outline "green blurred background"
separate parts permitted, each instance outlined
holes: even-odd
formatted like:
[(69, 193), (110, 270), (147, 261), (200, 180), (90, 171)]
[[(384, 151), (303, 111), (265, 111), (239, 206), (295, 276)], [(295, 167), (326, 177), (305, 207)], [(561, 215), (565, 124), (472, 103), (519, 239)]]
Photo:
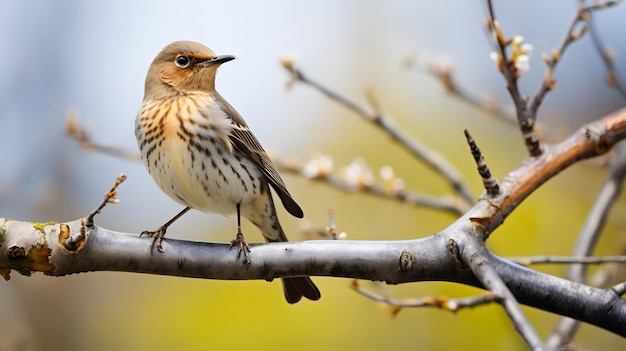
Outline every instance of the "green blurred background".
[[(281, 56), (295, 57), (297, 65), (313, 78), (364, 105), (364, 90), (371, 89), (384, 109), (406, 131), (450, 160), (464, 175), (477, 198), (482, 188), (462, 132), (469, 127), (496, 176), (501, 177), (521, 163), (525, 152), (517, 129), (447, 95), (437, 81), (422, 70), (424, 59), (454, 65), (455, 80), (480, 98), (495, 95), (506, 108), (510, 106), (503, 82), (489, 57), (490, 47), (484, 31), (485, 7), (481, 2), (437, 1), (318, 1), (314, 3), (285, 1), (127, 2), (117, 0), (105, 2), (55, 1), (0, 1), (0, 42), (4, 55), (0, 55), (0, 118), (5, 132), (0, 142), (3, 165), (0, 175), (0, 216), (33, 221), (70, 221), (88, 213), (121, 171), (130, 177), (119, 189), (120, 205), (109, 206), (97, 218), (98, 225), (115, 230), (135, 233), (158, 226), (181, 209), (156, 187), (141, 164), (81, 150), (63, 134), (65, 113), (74, 109), (99, 142), (136, 151), (132, 122), (141, 102), (145, 72), (154, 55), (172, 40), (189, 39), (203, 42), (221, 54), (235, 54), (239, 59), (221, 67), (217, 82), (218, 90), (240, 111), (270, 154), (304, 164), (316, 151), (332, 155), (337, 171), (357, 157), (363, 157), (376, 175), (381, 166), (390, 164), (410, 189), (441, 196), (451, 192), (444, 181), (408, 155), (381, 132), (310, 88), (300, 85), (285, 89), (288, 76), (278, 63)], [(513, 350), (526, 348), (499, 305), (490, 305), (453, 313), (431, 309), (404, 309), (393, 319), (386, 308), (351, 291), (349, 279), (314, 278), (324, 296), (320, 302), (286, 305), (279, 282), (249, 281), (228, 282), (103, 272), (53, 278), (37, 274), (28, 278), (13, 273), (10, 282), (0, 282), (0, 349), (50, 350), (289, 349), (396, 349), (464, 349)], [(605, 173), (595, 162), (576, 165), (542, 187), (517, 209), (489, 240), (489, 247), (498, 255), (567, 255)], [(430, 235), (452, 223), (455, 216), (359, 194), (344, 193), (295, 176), (284, 176), (290, 190), (302, 206), (308, 223), (317, 229), (327, 226), (327, 208), (334, 208), (338, 227), (354, 240), (410, 239)], [(557, 70), (557, 90), (549, 95), (540, 113), (545, 139), (557, 142), (586, 121), (598, 118), (623, 105), (623, 100), (603, 83), (604, 68), (588, 37), (573, 46)], [(495, 7), (507, 36), (522, 34), (535, 48), (530, 71), (519, 83), (526, 94), (534, 93), (545, 71), (539, 55), (557, 45), (575, 13), (575, 3), (529, 1), (521, 3), (499, 2)], [(193, 212), (172, 226), (167, 235), (197, 240), (230, 241), (235, 231), (234, 219)], [(388, 287), (362, 281), (363, 286), (397, 298), (432, 295), (467, 296), (481, 292), (477, 289), (449, 283), (419, 283)], [(624, 241), (624, 202), (621, 198), (611, 215), (595, 254), (617, 254)], [(601, 35), (618, 54), (626, 51), (622, 38), (624, 6), (598, 13), (597, 21)], [(625, 349), (626, 340), (585, 324), (575, 340), (584, 349)], [(559, 316), (524, 308), (543, 338), (549, 334)], [(291, 240), (302, 239), (302, 223), (280, 209), (281, 221)], [(248, 222), (243, 229), (251, 242), (263, 240)], [(408, 55), (417, 55), (417, 65), (409, 71), (401, 64)], [(546, 273), (563, 274), (566, 267), (540, 266)], [(618, 68), (626, 68), (618, 55)]]

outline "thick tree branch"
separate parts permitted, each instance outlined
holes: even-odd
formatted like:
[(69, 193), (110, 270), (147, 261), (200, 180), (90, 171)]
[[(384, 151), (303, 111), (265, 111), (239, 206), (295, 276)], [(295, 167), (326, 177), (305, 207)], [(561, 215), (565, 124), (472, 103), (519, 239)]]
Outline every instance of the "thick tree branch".
[[(309, 275), (341, 277), (383, 281), (393, 284), (420, 281), (450, 281), (481, 287), (480, 283), (466, 266), (462, 265), (449, 250), (448, 238), (456, 237), (463, 243), (466, 239), (453, 231), (445, 231), (423, 239), (400, 241), (346, 241), (342, 240), (252, 244), (252, 263), (245, 265), (235, 259), (236, 251), (231, 251), (229, 243), (214, 243), (187, 241), (169, 238), (163, 241), (164, 253), (151, 253), (150, 240), (137, 235), (115, 232), (99, 227), (87, 232), (83, 245), (71, 252), (64, 244), (73, 237), (79, 235), (84, 228), (81, 220), (59, 224), (40, 225), (1, 219), (0, 224), (0, 266), (6, 278), (10, 268), (25, 274), (35, 270), (56, 276), (89, 271), (120, 271), (201, 278), (234, 280), (253, 279), (271, 280), (281, 277)], [(491, 255), (487, 257), (494, 270), (519, 302), (591, 323), (626, 337), (626, 303), (610, 289), (598, 289), (533, 271)]]

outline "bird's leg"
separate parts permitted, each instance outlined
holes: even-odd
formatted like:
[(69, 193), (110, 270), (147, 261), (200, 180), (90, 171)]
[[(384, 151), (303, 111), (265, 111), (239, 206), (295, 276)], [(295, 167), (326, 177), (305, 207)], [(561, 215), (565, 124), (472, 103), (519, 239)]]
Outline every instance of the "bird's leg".
[(155, 243), (157, 244), (157, 250), (160, 252), (164, 252), (162, 246), (162, 242), (164, 237), (166, 233), (167, 228), (191, 209), (190, 207), (186, 207), (171, 219), (155, 231), (148, 231), (146, 230), (141, 233), (140, 236), (146, 235), (153, 238), (151, 245), (151, 252), (154, 247)]
[(240, 210), (240, 206), (239, 202), (236, 206), (237, 210), (237, 220), (238, 230), (235, 239), (231, 241), (231, 245), (230, 248), (237, 246), (238, 248), (237, 258), (239, 258), (243, 252), (245, 264), (250, 264), (249, 254), (251, 251), (247, 243), (244, 238), (244, 236), (241, 230)]

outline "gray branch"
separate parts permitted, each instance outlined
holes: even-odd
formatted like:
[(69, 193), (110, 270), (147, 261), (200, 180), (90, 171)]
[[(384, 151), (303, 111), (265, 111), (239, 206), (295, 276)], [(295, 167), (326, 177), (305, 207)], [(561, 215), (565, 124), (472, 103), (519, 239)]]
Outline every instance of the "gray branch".
[[(140, 238), (138, 234), (114, 232), (97, 226), (89, 230), (81, 220), (66, 223), (45, 225), (0, 219), (0, 271), (8, 278), (7, 269), (13, 269), (27, 275), (32, 271), (41, 271), (54, 276), (93, 271), (119, 271), (200, 278), (237, 280), (256, 279), (272, 280), (280, 277), (303, 276), (328, 276), (381, 281), (393, 284), (423, 281), (448, 281), (483, 287), (471, 270), (463, 263), (451, 248), (450, 239), (471, 252), (469, 239), (455, 229), (467, 224), (467, 218), (444, 231), (422, 239), (399, 241), (343, 241), (339, 240), (252, 244), (251, 263), (247, 265), (236, 259), (236, 252), (230, 249), (230, 244), (189, 241), (166, 238), (163, 243), (164, 253), (150, 251), (150, 238)], [(487, 258), (493, 270), (520, 303), (584, 321), (626, 337), (626, 302), (611, 289), (598, 289), (534, 271), (489, 254)]]

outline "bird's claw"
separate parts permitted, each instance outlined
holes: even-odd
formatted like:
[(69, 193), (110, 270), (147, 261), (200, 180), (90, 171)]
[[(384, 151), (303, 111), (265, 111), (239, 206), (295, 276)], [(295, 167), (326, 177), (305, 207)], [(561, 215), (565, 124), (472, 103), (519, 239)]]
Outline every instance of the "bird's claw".
[(231, 247), (230, 245), (231, 250), (235, 245), (238, 249), (237, 258), (239, 258), (242, 254), (242, 252), (244, 257), (243, 259), (246, 264), (250, 264), (250, 259), (249, 254), (251, 251), (249, 246), (245, 240), (244, 237), (243, 233), (239, 229), (235, 239), (231, 241)]
[(159, 252), (164, 252), (162, 245), (162, 242), (166, 232), (164, 228), (161, 226), (158, 230), (154, 231), (150, 231), (144, 230), (140, 235), (141, 238), (144, 235), (151, 237), (152, 237), (152, 242), (150, 246), (151, 251), (151, 253), (154, 248), (154, 247), (156, 243), (156, 247)]

